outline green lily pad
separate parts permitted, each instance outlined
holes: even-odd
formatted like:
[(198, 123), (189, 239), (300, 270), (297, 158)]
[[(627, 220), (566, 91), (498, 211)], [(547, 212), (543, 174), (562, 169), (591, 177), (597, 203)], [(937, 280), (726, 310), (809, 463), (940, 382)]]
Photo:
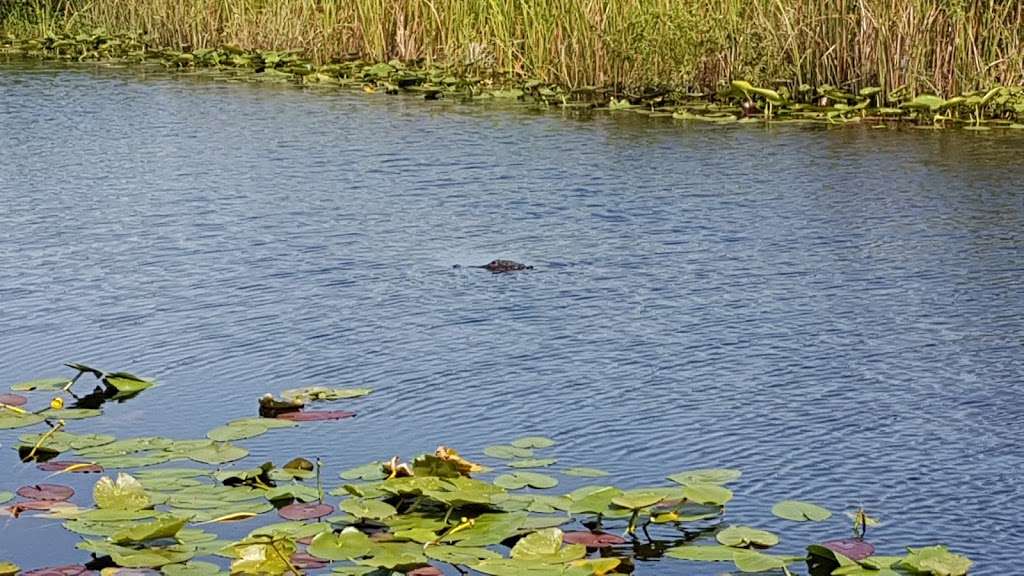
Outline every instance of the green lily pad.
[(513, 447), (526, 449), (535, 448), (541, 449), (553, 446), (556, 442), (554, 440), (540, 436), (527, 436), (516, 439), (510, 443)]
[(727, 546), (717, 545), (685, 545), (669, 548), (665, 553), (666, 555), (677, 559), (697, 561), (733, 561), (734, 557), (735, 548)]
[(221, 568), (217, 565), (212, 563), (192, 560), (183, 564), (169, 564), (161, 567), (161, 571), (166, 576), (216, 576), (222, 572)]
[(582, 558), (586, 555), (586, 546), (582, 544), (572, 544), (563, 546), (563, 531), (557, 528), (549, 528), (533, 532), (520, 539), (511, 550), (510, 554), (511, 558), (519, 560), (535, 560), (553, 563), (565, 563)]
[(585, 467), (573, 467), (564, 471), (563, 474), (570, 476), (581, 477), (589, 477), (591, 478), (608, 476), (610, 474), (603, 470)]
[(255, 421), (251, 421), (244, 424), (225, 425), (212, 429), (207, 433), (207, 437), (213, 441), (222, 442), (226, 442), (254, 437), (266, 433), (269, 429), (260, 422)]
[(282, 392), (282, 397), (291, 401), (333, 401), (360, 397), (365, 396), (373, 392), (372, 388), (331, 388), (319, 386), (312, 386), (303, 388), (289, 389)]
[(602, 514), (609, 509), (613, 499), (622, 494), (621, 490), (617, 488), (609, 486), (586, 486), (573, 491), (566, 496), (573, 502), (572, 508), (568, 512), (575, 514), (585, 513)]
[(114, 436), (98, 434), (74, 434), (63, 431), (59, 431), (52, 434), (44, 440), (44, 434), (26, 434), (19, 437), (20, 441), (33, 447), (43, 439), (43, 446), (59, 452), (97, 447), (109, 444), (117, 440)]
[(77, 408), (65, 408), (60, 410), (49, 409), (39, 412), (43, 417), (56, 420), (71, 420), (91, 418), (102, 415), (102, 411), (97, 409)]
[(637, 510), (649, 507), (654, 505), (665, 499), (665, 494), (653, 491), (637, 490), (621, 493), (611, 498), (611, 503), (622, 508), (633, 510)]
[(22, 382), (15, 384), (10, 387), (12, 391), (26, 392), (31, 391), (55, 391), (63, 389), (71, 380), (67, 378), (43, 378)]
[(428, 546), (424, 550), (426, 556), (432, 559), (451, 564), (456, 564), (469, 565), (483, 560), (503, 558), (500, 554), (486, 548), (480, 547), (461, 547), (445, 545)]
[(508, 466), (514, 468), (541, 468), (553, 465), (558, 461), (555, 459), (535, 459), (529, 459), (515, 460), (508, 462)]
[(474, 525), (466, 529), (443, 537), (442, 542), (451, 542), (460, 547), (474, 547), (494, 545), (508, 538), (519, 534), (527, 519), (528, 515), (524, 512), (513, 512), (511, 513), (488, 513), (482, 514), (474, 519)]
[(348, 499), (340, 503), (340, 509), (358, 518), (378, 520), (382, 520), (397, 514), (397, 510), (389, 504), (380, 500), (366, 499)]
[(116, 544), (136, 544), (158, 539), (174, 537), (185, 525), (188, 519), (183, 517), (167, 516), (152, 521), (143, 523), (118, 531), (110, 536), (110, 540)]
[(771, 555), (752, 550), (740, 549), (735, 549), (733, 560), (738, 569), (743, 572), (763, 572), (773, 570), (779, 570), (788, 565), (804, 560), (804, 557), (792, 556), (783, 556)]
[(685, 471), (669, 476), (668, 479), (679, 484), (684, 485), (697, 484), (706, 485), (710, 484), (714, 485), (723, 484), (733, 481), (741, 477), (742, 473), (740, 470), (732, 469), (695, 469)]
[(299, 425), (295, 422), (273, 418), (253, 417), (233, 420), (227, 423), (228, 426), (246, 426), (250, 424), (259, 424), (269, 429), (284, 428), (291, 428), (296, 427)]
[(387, 477), (387, 473), (383, 469), (383, 462), (372, 462), (370, 463), (341, 472), (340, 477), (346, 480), (353, 480), (358, 479), (370, 481), (377, 480), (381, 480)]
[(528, 487), (539, 489), (545, 489), (554, 487), (558, 485), (558, 481), (556, 478), (542, 474), (529, 472), (513, 472), (513, 473), (499, 475), (494, 481), (494, 485), (504, 488), (513, 490)]
[(723, 545), (734, 547), (747, 547), (751, 546), (768, 547), (778, 544), (779, 540), (778, 536), (770, 532), (739, 525), (732, 525), (716, 534), (716, 540)]
[(229, 547), (235, 558), (231, 564), (231, 574), (283, 574), (291, 572), (288, 561), (296, 551), (296, 545), (289, 540), (251, 539), (246, 539)]
[(137, 377), (126, 373), (110, 374), (103, 378), (103, 382), (117, 391), (113, 398), (115, 399), (126, 398), (136, 395), (146, 389), (150, 388), (155, 384), (155, 380)]
[(30, 426), (41, 423), (46, 419), (43, 416), (32, 413), (24, 413), (16, 412), (5, 409), (0, 409), (0, 429), (12, 429)]
[(811, 503), (793, 500), (785, 500), (775, 504), (772, 508), (772, 513), (781, 518), (794, 521), (824, 521), (831, 517), (832, 513), (827, 509)]
[(399, 566), (425, 564), (427, 560), (421, 545), (414, 543), (374, 543), (369, 549), (369, 557), (356, 560), (357, 563), (365, 565), (393, 569)]
[(133, 477), (124, 473), (120, 473), (114, 482), (108, 477), (102, 477), (95, 485), (93, 491), (93, 497), (97, 507), (102, 509), (135, 511), (151, 507), (153, 504), (151, 499), (141, 484)]
[(190, 459), (202, 463), (213, 465), (218, 465), (241, 459), (245, 457), (249, 454), (248, 450), (226, 443), (217, 443), (211, 446), (193, 451), (186, 455)]
[(534, 453), (531, 449), (518, 447), (507, 445), (495, 445), (485, 448), (484, 453), (489, 456), (494, 458), (511, 460), (514, 459), (533, 458)]
[(9, 491), (0, 491), (0, 504), (3, 504), (13, 499), (15, 495)]
[(913, 571), (940, 576), (965, 576), (974, 562), (964, 556), (950, 552), (945, 546), (938, 545), (921, 548), (908, 548), (908, 555), (900, 561), (899, 565), (908, 568)]
[(373, 543), (367, 535), (352, 527), (347, 527), (337, 534), (329, 531), (315, 536), (308, 547), (308, 552), (316, 557), (328, 560), (348, 560), (364, 556), (369, 552)]
[(700, 504), (715, 505), (722, 506), (732, 499), (733, 495), (732, 491), (724, 487), (710, 484), (694, 484), (685, 485), (682, 492), (682, 496), (688, 501)]

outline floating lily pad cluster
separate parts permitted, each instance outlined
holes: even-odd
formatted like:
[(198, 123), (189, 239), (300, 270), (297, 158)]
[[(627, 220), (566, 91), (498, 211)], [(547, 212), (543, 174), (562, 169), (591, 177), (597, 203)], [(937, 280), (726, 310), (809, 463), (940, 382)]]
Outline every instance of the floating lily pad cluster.
[(740, 122), (838, 125), (865, 122), (878, 125), (906, 120), (924, 127), (958, 126), (974, 130), (998, 128), (1024, 129), (1024, 86), (999, 86), (946, 98), (931, 94), (912, 94), (903, 86), (884, 93), (880, 87), (866, 87), (852, 92), (830, 85), (758, 87), (739, 79), (715, 93), (692, 94), (654, 89), (642, 93), (624, 94), (612, 89), (593, 87), (570, 89), (529, 79), (513, 79), (502, 73), (472, 75), (438, 66), (419, 66), (394, 60), (387, 62), (346, 61), (317, 65), (295, 51), (246, 50), (234, 45), (213, 49), (183, 51), (157, 47), (143, 34), (110, 34), (100, 28), (90, 33), (51, 34), (41, 38), (0, 38), (0, 51), (33, 57), (80, 61), (114, 61), (158, 64), (172, 69), (234, 71), (249, 79), (311, 86), (350, 87), (370, 92), (415, 94), (431, 100), (441, 99), (526, 101), (544, 107), (642, 113), (685, 121), (721, 124)]
[[(210, 576), (221, 573), (278, 575), (326, 572), (343, 575), (426, 576), (457, 572), (498, 576), (586, 576), (633, 573), (639, 559), (679, 564), (670, 571), (685, 572), (684, 563), (724, 563), (724, 570), (843, 576), (892, 576), (896, 574), (965, 575), (972, 561), (941, 546), (908, 549), (904, 556), (878, 556), (865, 531), (878, 522), (859, 509), (853, 514), (854, 536), (795, 546), (773, 531), (725, 518), (739, 469), (691, 469), (672, 474), (655, 486), (622, 488), (598, 479), (608, 475), (599, 469), (564, 465), (555, 457), (556, 441), (542, 436), (525, 436), (483, 449), (481, 464), (446, 446), (404, 462), (397, 456), (344, 469), (337, 485), (326, 487), (320, 460), (297, 457), (284, 464), (228, 465), (249, 455), (245, 448), (233, 444), (278, 428), (301, 425), (280, 415), (305, 412), (310, 404), (345, 400), (370, 394), (370, 390), (316, 387), (287, 390), (274, 400), (284, 412), (230, 422), (210, 430), (205, 439), (175, 440), (155, 436), (119, 439), (108, 435), (74, 433), (44, 409), (31, 413), (50, 430), (20, 434), (18, 448), (25, 464), (51, 473), (35, 483), (0, 492), (0, 511), (29, 527), (39, 517), (57, 521), (82, 539), (76, 546), (90, 557), (83, 565), (46, 568), (45, 573), (75, 576), (106, 568), (105, 575), (162, 573), (167, 576)], [(833, 518), (830, 510), (813, 502), (785, 500), (772, 506), (773, 515), (791, 522), (824, 522)], [(52, 380), (14, 385), (28, 394), (71, 393), (72, 380)], [(58, 482), (61, 474), (100, 473), (90, 494), (79, 494)], [(249, 529), (242, 538), (223, 538), (221, 527), (240, 523)], [(0, 560), (0, 576), (18, 574), (21, 568)], [(555, 492), (564, 479), (574, 479), (574, 490)], [(99, 371), (94, 375), (105, 381), (123, 377)], [(27, 446), (36, 451), (25, 459)]]

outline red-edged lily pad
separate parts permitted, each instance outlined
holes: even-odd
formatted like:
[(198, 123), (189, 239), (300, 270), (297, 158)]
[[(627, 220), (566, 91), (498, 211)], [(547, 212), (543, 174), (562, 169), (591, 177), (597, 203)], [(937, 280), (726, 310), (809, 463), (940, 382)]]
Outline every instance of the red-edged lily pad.
[(295, 502), (279, 509), (278, 512), (280, 516), (288, 520), (298, 521), (322, 518), (333, 513), (334, 509), (331, 505), (320, 503), (307, 503)]
[(325, 567), (328, 563), (305, 552), (296, 552), (290, 559), (292, 564), (296, 567), (303, 570), (317, 570)]
[(22, 572), (20, 576), (87, 576), (94, 573), (82, 565), (62, 565), (64, 566), (46, 567)]
[(336, 410), (338, 411), (312, 411), (288, 412), (277, 415), (275, 418), (292, 421), (317, 421), (346, 419), (356, 416), (356, 412)]
[(0, 404), (5, 404), (9, 406), (24, 406), (27, 402), (27, 398), (23, 396), (15, 394), (6, 394), (0, 394)]
[(53, 460), (37, 464), (37, 468), (43, 471), (52, 472), (94, 473), (101, 473), (105, 470), (99, 465), (87, 462), (73, 461), (61, 461)]
[(32, 500), (57, 501), (65, 501), (71, 498), (75, 493), (72, 487), (62, 485), (52, 484), (36, 484), (38, 485), (24, 486), (20, 487), (16, 492), (21, 497)]
[(860, 561), (872, 555), (876, 548), (870, 543), (860, 539), (851, 538), (847, 539), (834, 540), (821, 543), (822, 546), (849, 558), (855, 561)]
[(563, 542), (570, 544), (583, 544), (589, 548), (604, 548), (627, 543), (625, 539), (617, 535), (608, 533), (598, 532), (578, 531), (576, 532), (568, 532), (563, 535)]

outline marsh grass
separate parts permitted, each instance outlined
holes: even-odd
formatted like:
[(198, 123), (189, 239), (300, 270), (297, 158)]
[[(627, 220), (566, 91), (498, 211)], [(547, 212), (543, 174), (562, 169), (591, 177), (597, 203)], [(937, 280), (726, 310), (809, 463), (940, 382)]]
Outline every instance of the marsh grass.
[(15, 35), (102, 27), (111, 32), (145, 32), (160, 46), (192, 49), (233, 45), (248, 49), (298, 49), (317, 62), (356, 58), (373, 61), (396, 59), (440, 64), (467, 73), (484, 73), (536, 79), (575, 88), (597, 86), (639, 91), (654, 88), (710, 92), (740, 77), (761, 85), (833, 85), (851, 89), (867, 86), (951, 95), (969, 90), (1024, 83), (1024, 3), (1017, 0), (0, 0), (2, 31)]

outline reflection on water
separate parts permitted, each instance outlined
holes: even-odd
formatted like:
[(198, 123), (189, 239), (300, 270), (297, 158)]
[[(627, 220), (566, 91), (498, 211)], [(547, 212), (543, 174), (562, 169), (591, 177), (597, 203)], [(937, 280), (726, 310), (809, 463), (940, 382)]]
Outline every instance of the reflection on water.
[[(617, 484), (649, 484), (686, 467), (718, 465), (744, 469), (730, 516), (789, 536), (780, 549), (790, 553), (815, 536), (843, 537), (850, 528), (841, 514), (825, 525), (792, 527), (768, 514), (773, 501), (808, 497), (839, 511), (863, 505), (886, 521), (874, 533), (882, 553), (899, 553), (898, 545), (949, 542), (978, 561), (976, 574), (1005, 574), (1015, 565), (1024, 463), (1024, 291), (1024, 199), (1019, 168), (1024, 137), (1013, 133), (904, 130), (689, 127), (630, 114), (577, 118), (406, 98), (300, 90), (87, 68), (60, 69), (0, 66), (0, 383), (60, 373), (60, 363), (71, 360), (158, 377), (162, 385), (125, 404), (106, 403), (108, 417), (74, 424), (76, 430), (195, 437), (233, 417), (254, 415), (259, 394), (303, 385), (370, 386), (375, 394), (346, 404), (361, 413), (355, 420), (307, 425), (242, 442), (254, 452), (251, 461), (321, 456), (331, 471), (393, 454), (413, 455), (445, 442), (474, 457), (488, 444), (529, 432), (555, 436), (560, 464), (606, 467)], [(37, 539), (46, 537), (52, 563), (83, 560), (74, 536), (49, 523), (0, 524), (0, 556), (31, 565)], [(452, 264), (483, 264), (499, 256), (533, 264), (533, 272), (497, 275)], [(13, 484), (41, 479), (6, 449), (0, 456)], [(9, 446), (18, 434), (0, 430), (0, 442)]]

